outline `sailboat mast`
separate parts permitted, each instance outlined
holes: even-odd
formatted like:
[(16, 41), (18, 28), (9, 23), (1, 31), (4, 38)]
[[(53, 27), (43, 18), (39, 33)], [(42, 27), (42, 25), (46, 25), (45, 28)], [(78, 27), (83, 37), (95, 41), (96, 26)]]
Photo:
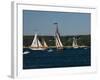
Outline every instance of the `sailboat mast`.
[(56, 26), (55, 39), (56, 47), (58, 48), (62, 48), (63, 46), (60, 39), (60, 34), (58, 28), (58, 23), (54, 23), (55, 27)]
[(58, 23), (56, 22), (53, 24), (56, 26), (56, 30), (55, 34), (58, 34), (60, 37), (60, 34), (58, 28)]

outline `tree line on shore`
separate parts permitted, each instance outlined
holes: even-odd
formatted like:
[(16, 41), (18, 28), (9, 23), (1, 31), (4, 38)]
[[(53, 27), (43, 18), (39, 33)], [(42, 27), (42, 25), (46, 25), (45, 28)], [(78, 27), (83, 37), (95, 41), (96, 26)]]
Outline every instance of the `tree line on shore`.
[[(62, 42), (63, 45), (66, 46), (72, 46), (73, 38), (74, 36), (77, 40), (77, 44), (80, 46), (90, 46), (91, 44), (91, 36), (89, 35), (79, 35), (75, 36), (71, 35), (73, 36), (61, 36), (60, 38)], [(41, 43), (43, 38), (46, 42), (48, 46), (55, 46), (55, 41), (54, 36), (39, 36), (38, 34), (39, 41), (40, 39)], [(34, 36), (30, 35), (26, 35), (28, 36), (24, 35), (23, 38), (23, 46), (26, 47), (30, 46), (31, 45), (34, 38)]]

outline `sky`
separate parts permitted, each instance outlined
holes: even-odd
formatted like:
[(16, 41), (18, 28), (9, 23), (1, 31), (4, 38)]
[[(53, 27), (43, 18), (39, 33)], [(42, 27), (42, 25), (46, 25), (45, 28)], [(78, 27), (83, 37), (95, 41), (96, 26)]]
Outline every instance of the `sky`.
[(85, 35), (90, 34), (91, 18), (91, 14), (89, 13), (83, 13), (67, 12), (57, 12), (45, 11), (41, 11), (27, 10), (23, 10), (23, 34), (26, 35), (33, 35), (37, 33), (39, 35), (54, 35), (56, 30), (56, 26), (53, 24), (56, 22), (58, 23), (58, 27), (60, 35), (64, 36), (69, 35)]

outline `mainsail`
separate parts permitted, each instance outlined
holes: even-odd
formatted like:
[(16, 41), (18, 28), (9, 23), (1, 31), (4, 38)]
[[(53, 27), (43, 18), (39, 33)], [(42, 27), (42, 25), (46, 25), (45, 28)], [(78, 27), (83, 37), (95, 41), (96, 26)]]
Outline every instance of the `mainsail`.
[(35, 34), (33, 41), (31, 45), (31, 49), (34, 50), (44, 50), (43, 46), (39, 40), (37, 36), (37, 34)]
[(72, 44), (73, 48), (78, 48), (78, 46), (77, 41), (75, 37), (73, 37), (73, 43)]
[(37, 39), (37, 34), (35, 34), (31, 47), (36, 48), (43, 47), (38, 38)]
[(63, 48), (63, 44), (62, 44), (59, 36), (56, 32), (55, 40), (57, 49), (58, 48)]
[(37, 36), (37, 34), (35, 34), (33, 41), (31, 45), (31, 49), (34, 50), (43, 50), (47, 48), (48, 47), (45, 41), (43, 39), (43, 45), (42, 45)]
[(61, 49), (62, 47), (63, 49), (63, 45), (60, 39), (60, 34), (58, 30), (58, 23), (53, 23), (56, 24), (56, 28), (55, 37), (55, 41), (56, 47)]

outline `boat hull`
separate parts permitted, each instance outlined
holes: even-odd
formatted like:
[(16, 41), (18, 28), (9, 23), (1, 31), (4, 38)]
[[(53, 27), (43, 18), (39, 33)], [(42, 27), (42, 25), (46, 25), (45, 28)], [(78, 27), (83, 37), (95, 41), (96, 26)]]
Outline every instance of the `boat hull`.
[(80, 48), (78, 46), (76, 47), (72, 47), (77, 49), (78, 48)]
[(32, 50), (46, 50), (46, 48), (29, 48)]

